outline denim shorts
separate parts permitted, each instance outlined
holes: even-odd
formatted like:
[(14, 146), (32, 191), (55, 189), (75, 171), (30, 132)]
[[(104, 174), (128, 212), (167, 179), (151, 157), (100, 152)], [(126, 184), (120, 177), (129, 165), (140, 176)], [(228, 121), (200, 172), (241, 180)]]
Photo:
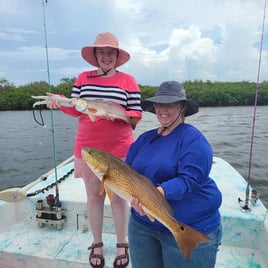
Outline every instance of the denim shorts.
[(156, 230), (142, 224), (130, 217), (128, 228), (128, 236), (130, 253), (132, 268), (139, 268), (143, 267), (150, 268), (211, 268), (215, 266), (217, 252), (221, 241), (222, 233), (222, 229), (221, 225), (214, 231), (208, 235), (212, 240), (212, 242), (204, 243), (199, 244), (193, 252), (188, 260), (185, 259), (177, 245), (177, 244), (172, 234)]

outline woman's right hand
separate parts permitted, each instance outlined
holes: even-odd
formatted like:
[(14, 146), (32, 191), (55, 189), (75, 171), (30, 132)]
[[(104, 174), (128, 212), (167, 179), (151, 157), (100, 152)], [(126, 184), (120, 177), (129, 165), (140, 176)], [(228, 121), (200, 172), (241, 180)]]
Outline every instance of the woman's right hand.
[(133, 198), (130, 203), (131, 204), (131, 208), (132, 206), (141, 216), (145, 216), (146, 214), (142, 208), (142, 206), (139, 201), (138, 199)]
[[(47, 101), (47, 108), (52, 109), (59, 109), (61, 108), (61, 104), (58, 102), (60, 101), (54, 100), (51, 98), (51, 99)], [(57, 96), (61, 96), (57, 94), (47, 93), (46, 95), (50, 97)]]

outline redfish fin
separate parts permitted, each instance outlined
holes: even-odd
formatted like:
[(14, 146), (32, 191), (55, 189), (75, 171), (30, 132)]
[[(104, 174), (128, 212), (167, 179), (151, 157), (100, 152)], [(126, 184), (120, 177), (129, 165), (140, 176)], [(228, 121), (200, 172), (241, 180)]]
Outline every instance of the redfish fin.
[(105, 187), (105, 190), (108, 197), (110, 201), (111, 202), (112, 202), (113, 194), (113, 193), (109, 188)]
[(151, 214), (146, 213), (146, 215), (152, 223), (153, 221), (154, 223), (155, 219)]
[(103, 175), (101, 181), (99, 192), (99, 195), (102, 195), (104, 192), (105, 191), (111, 203), (112, 200), (113, 194), (113, 192), (107, 187), (105, 187), (105, 175)]
[(172, 232), (179, 247), (182, 253), (187, 261), (189, 259), (192, 252), (200, 243), (209, 242), (211, 241), (211, 239), (202, 233), (186, 225), (180, 223), (176, 223), (177, 227), (174, 233), (172, 229)]
[(95, 122), (96, 119), (95, 118), (97, 117), (89, 115), (88, 115), (91, 121), (94, 122)]
[(98, 111), (97, 110), (89, 108), (88, 109), (88, 113), (87, 113), (89, 117), (92, 122), (95, 122), (96, 118), (95, 120), (96, 116), (92, 115), (94, 114)]
[(103, 194), (105, 190), (104, 177), (104, 175), (101, 180), (101, 182), (99, 191), (99, 195), (102, 195)]

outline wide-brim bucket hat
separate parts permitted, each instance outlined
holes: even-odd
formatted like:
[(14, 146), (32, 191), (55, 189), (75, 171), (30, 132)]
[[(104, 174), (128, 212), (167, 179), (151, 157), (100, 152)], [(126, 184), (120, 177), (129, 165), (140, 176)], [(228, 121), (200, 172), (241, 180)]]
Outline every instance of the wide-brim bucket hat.
[(147, 112), (155, 113), (155, 109), (153, 105), (155, 103), (160, 103), (165, 104), (177, 102), (181, 101), (186, 103), (187, 108), (186, 109), (185, 113), (185, 117), (192, 115), (198, 112), (199, 110), (199, 106), (197, 102), (193, 100), (189, 99), (187, 99), (184, 87), (179, 83), (175, 81), (168, 81), (162, 83), (157, 90), (156, 95), (150, 98), (144, 99), (146, 100), (141, 101), (141, 106), (144, 111), (149, 111)]
[(93, 46), (86, 46), (82, 48), (81, 53), (82, 57), (89, 63), (94, 66), (98, 67), (99, 65), (96, 58), (94, 50), (96, 48), (105, 47), (109, 47), (117, 49), (119, 51), (117, 60), (115, 66), (116, 67), (120, 66), (127, 62), (130, 58), (130, 56), (128, 52), (120, 48), (119, 49), (119, 44), (118, 40), (116, 36), (109, 32), (102, 32), (104, 33), (99, 33), (96, 38), (95, 42)]

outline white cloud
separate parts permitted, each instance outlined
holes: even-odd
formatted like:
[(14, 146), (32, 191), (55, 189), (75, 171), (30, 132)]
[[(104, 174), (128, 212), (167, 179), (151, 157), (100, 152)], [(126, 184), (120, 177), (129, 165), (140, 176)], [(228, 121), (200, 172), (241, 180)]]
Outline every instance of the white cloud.
[[(82, 70), (95, 68), (90, 66), (81, 58), (80, 51), (83, 46), (92, 44), (97, 34), (103, 31), (111, 31), (117, 35), (121, 47), (129, 51), (131, 55), (131, 60), (119, 69), (135, 76), (137, 81), (142, 84), (157, 85), (165, 80), (174, 79), (181, 81), (194, 79), (225, 81), (255, 81), (258, 66), (264, 3), (260, 0), (256, 1), (246, 0), (204, 0), (199, 2), (194, 0), (172, 0), (168, 1), (160, 0), (156, 2), (151, 0), (143, 1), (139, 0), (91, 1), (85, 0), (69, 1), (59, 0), (55, 1), (49, 0), (45, 3), (46, 25), (48, 41), (49, 61), (51, 68), (52, 84), (58, 84), (63, 77), (73, 78)], [(22, 0), (0, 0), (0, 77), (16, 84), (25, 84), (31, 81), (46, 80), (46, 64), (42, 1)], [(263, 48), (261, 80), (267, 80), (268, 74), (267, 52), (268, 53), (267, 26), (266, 28)]]

